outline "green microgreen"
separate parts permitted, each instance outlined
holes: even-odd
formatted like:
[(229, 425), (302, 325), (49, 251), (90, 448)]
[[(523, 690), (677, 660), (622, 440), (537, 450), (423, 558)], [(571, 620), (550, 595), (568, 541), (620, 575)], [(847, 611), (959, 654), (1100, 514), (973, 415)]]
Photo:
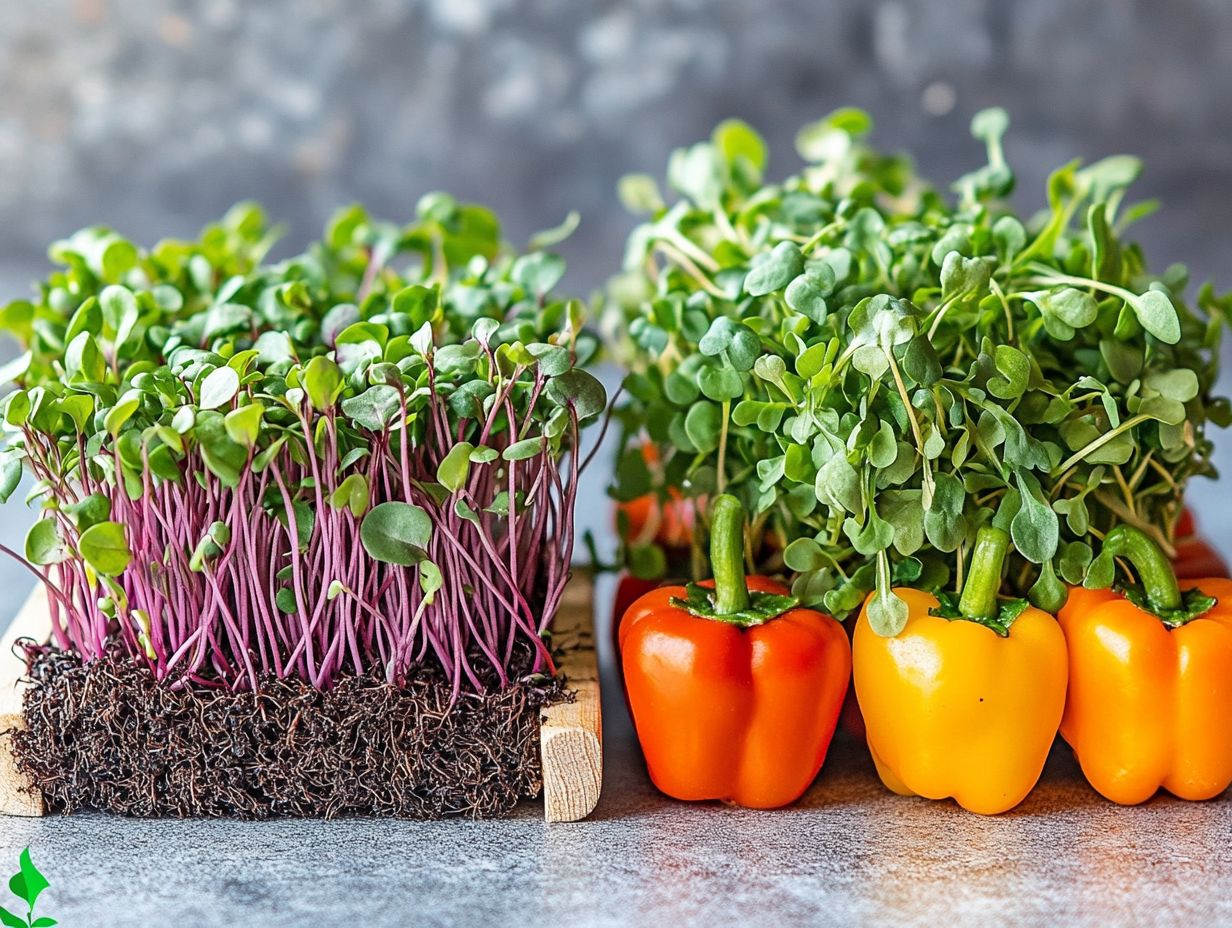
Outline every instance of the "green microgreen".
[[(890, 587), (899, 565), (911, 558), (922, 586), (961, 589), (962, 565), (980, 527), (992, 523), (1012, 535), (1005, 591), (1054, 609), (1066, 583), (1080, 582), (1101, 537), (1118, 522), (1142, 527), (1167, 549), (1188, 479), (1213, 475), (1208, 427), (1231, 419), (1228, 400), (1215, 396), (1219, 337), (1232, 299), (1205, 287), (1189, 302), (1183, 267), (1153, 273), (1125, 230), (1150, 210), (1125, 200), (1141, 165), (1124, 155), (1058, 168), (1048, 180), (1044, 212), (1022, 219), (1005, 200), (1015, 181), (1000, 143), (1009, 121), (1000, 109), (977, 114), (971, 130), (987, 151), (987, 164), (957, 180), (950, 197), (916, 176), (906, 158), (882, 154), (867, 143), (871, 119), (845, 109), (801, 131), (797, 146), (807, 165), (779, 182), (765, 178), (766, 149), (749, 126), (727, 122), (709, 140), (674, 154), (667, 173), (673, 199), (643, 175), (621, 184), (625, 203), (648, 216), (629, 237), (624, 271), (607, 288), (607, 310), (614, 351), (630, 371), (620, 419), (625, 430), (613, 496), (622, 501), (650, 491), (666, 501), (679, 494), (703, 513), (717, 491), (736, 495), (750, 512), (753, 563), (764, 570), (790, 569), (803, 604), (846, 616), (874, 589), (879, 627), (894, 629), (905, 613)], [(670, 571), (703, 570), (704, 538), (693, 538), (693, 557), (667, 550), (656, 561)], [(630, 463), (647, 441), (658, 451), (652, 475)]]

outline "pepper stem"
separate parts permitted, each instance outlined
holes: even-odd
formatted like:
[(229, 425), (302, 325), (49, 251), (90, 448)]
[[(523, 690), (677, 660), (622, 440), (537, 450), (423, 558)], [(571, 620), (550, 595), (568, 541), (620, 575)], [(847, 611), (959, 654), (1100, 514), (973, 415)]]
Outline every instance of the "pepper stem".
[(1132, 564), (1139, 578), (1148, 601), (1156, 612), (1165, 612), (1181, 608), (1182, 600), (1176, 577), (1172, 567), (1159, 545), (1140, 529), (1126, 524), (1120, 524), (1108, 532), (1101, 551), (1102, 555), (1124, 558)]
[(980, 528), (976, 536), (968, 577), (963, 587), (959, 604), (959, 611), (964, 618), (978, 621), (995, 617), (997, 607), (997, 595), (1001, 585), (1002, 568), (1010, 540), (1009, 534), (1002, 529), (987, 525)]
[(727, 614), (741, 612), (750, 608), (750, 598), (746, 582), (743, 557), (745, 528), (745, 511), (740, 501), (732, 495), (725, 494), (717, 497), (713, 502), (710, 544), (711, 567), (715, 585), (714, 602), (716, 614)]

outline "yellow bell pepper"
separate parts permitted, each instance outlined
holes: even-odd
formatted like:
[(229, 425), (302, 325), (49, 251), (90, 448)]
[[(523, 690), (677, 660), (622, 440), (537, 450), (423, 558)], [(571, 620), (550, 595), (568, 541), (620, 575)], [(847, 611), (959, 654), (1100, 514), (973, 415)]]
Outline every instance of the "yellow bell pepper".
[(1037, 782), (1057, 732), (1065, 701), (1067, 666), (1065, 639), (1054, 617), (1021, 601), (998, 608), (996, 596), (1009, 539), (1004, 531), (987, 525), (978, 535), (969, 576), (956, 610), (943, 608), (937, 597), (924, 591), (900, 588), (893, 591), (907, 603), (908, 617), (902, 630), (891, 638), (878, 635), (869, 624), (868, 611), (876, 590), (866, 602), (855, 627), (853, 665), (856, 694), (867, 728), (868, 744), (882, 782), (895, 793), (936, 799), (953, 798), (968, 811), (994, 815), (1019, 805)]

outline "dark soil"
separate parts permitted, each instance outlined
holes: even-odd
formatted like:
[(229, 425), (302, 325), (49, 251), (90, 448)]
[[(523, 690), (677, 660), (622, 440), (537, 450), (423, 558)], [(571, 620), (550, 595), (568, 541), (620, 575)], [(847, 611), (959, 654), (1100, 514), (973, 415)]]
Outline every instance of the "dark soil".
[(147, 668), (115, 654), (84, 665), (74, 654), (47, 648), (31, 651), (29, 673), (34, 684), (26, 693), (24, 710), (29, 729), (15, 733), (18, 764), (42, 790), (49, 809), (65, 813), (88, 809), (133, 816), (270, 818), (366, 815), (427, 819), (455, 816), (482, 818), (507, 816), (521, 797), (536, 797), (542, 790), (539, 744), (540, 708), (566, 696), (559, 682), (522, 683), (483, 695), (464, 692), (453, 703), (451, 688), (429, 670), (396, 689), (377, 675), (346, 677), (324, 693), (299, 680), (266, 680), (256, 694), (160, 685)]

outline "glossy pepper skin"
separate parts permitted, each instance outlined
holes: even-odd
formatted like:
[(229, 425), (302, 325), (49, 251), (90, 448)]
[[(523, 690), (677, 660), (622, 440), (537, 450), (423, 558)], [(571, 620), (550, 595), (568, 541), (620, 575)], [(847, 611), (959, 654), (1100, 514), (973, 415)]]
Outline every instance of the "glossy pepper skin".
[(662, 585), (663, 581), (658, 579), (645, 579), (637, 577), (626, 571), (622, 571), (618, 577), (613, 606), (613, 643), (618, 645), (618, 634), (620, 619), (628, 610), (637, 599)]
[(660, 791), (681, 800), (725, 800), (747, 807), (768, 809), (787, 805), (801, 796), (817, 776), (827, 753), (850, 676), (851, 654), (846, 633), (836, 620), (819, 612), (794, 607), (787, 598), (746, 626), (736, 616), (768, 600), (756, 594), (787, 595), (787, 588), (764, 577), (743, 577), (743, 509), (734, 498), (720, 496), (714, 503), (710, 560), (714, 571), (713, 617), (693, 613), (679, 604), (690, 596), (686, 586), (661, 587), (640, 597), (624, 615), (618, 632), (626, 694), (651, 778)]
[(937, 799), (952, 798), (969, 811), (991, 815), (1009, 810), (1022, 801), (1038, 781), (1058, 727), (1064, 705), (1067, 676), (1065, 641), (1054, 617), (1021, 601), (1001, 607), (997, 595), (1011, 538), (1006, 530), (987, 524), (978, 530), (960, 600), (943, 604), (930, 592), (901, 588), (893, 591), (905, 604), (905, 614), (885, 611), (891, 622), (875, 631), (869, 613), (879, 594), (874, 590), (863, 606), (854, 631), (854, 683), (872, 757), (884, 784), (895, 793)]
[[(687, 595), (684, 586), (655, 589), (635, 602), (621, 622), (620, 640), (626, 686), (634, 721), (652, 780), (663, 793), (681, 800), (726, 800), (742, 806), (767, 809), (788, 805), (804, 793), (820, 771), (835, 729), (851, 669), (850, 647), (841, 625), (831, 617), (811, 610), (793, 609), (763, 624), (746, 629), (695, 616), (669, 602)], [(786, 594), (785, 586), (756, 575), (747, 579), (750, 590)]]
[(1058, 617), (1068, 642), (1070, 661), (1070, 688), (1060, 733), (1073, 749), (1087, 779), (1100, 794), (1119, 804), (1132, 805), (1146, 801), (1162, 788), (1182, 799), (1201, 800), (1219, 796), (1232, 782), (1232, 580), (1215, 578), (1183, 581), (1180, 589), (1198, 589), (1218, 600), (1214, 608), (1176, 628), (1168, 628), (1159, 618), (1112, 591), (1075, 589)]
[(932, 594), (912, 589), (897, 589), (896, 593), (908, 603), (909, 615), (905, 628), (895, 637), (880, 637), (869, 626), (866, 603), (856, 624), (854, 640), (854, 681), (872, 755), (884, 784), (896, 793), (933, 799), (952, 798), (970, 812), (998, 814), (1020, 804), (1037, 782), (1056, 734), (1064, 704), (1067, 675), (1065, 641), (1054, 617), (1029, 606), (1014, 622), (1006, 639), (984, 624), (929, 615), (939, 602)]

